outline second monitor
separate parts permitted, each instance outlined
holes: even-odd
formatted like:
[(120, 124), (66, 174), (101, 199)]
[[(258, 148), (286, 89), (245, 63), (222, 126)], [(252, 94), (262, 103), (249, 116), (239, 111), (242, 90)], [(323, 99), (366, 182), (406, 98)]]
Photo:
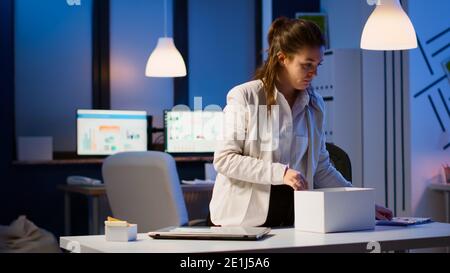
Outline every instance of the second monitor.
[(215, 149), (217, 141), (221, 139), (222, 133), (223, 112), (219, 111), (164, 111), (165, 143), (165, 151), (169, 153), (185, 153), (189, 154), (204, 153), (213, 153)]

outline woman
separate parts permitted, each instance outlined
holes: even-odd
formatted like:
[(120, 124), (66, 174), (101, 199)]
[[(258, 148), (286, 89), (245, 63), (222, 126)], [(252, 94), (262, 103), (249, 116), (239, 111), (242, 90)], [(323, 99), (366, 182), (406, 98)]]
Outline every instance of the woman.
[[(210, 206), (210, 225), (233, 226), (291, 226), (294, 222), (294, 191), (330, 187), (351, 187), (350, 183), (330, 164), (329, 155), (325, 147), (324, 122), (324, 103), (322, 97), (309, 88), (323, 57), (324, 40), (319, 27), (313, 22), (295, 19), (279, 18), (273, 22), (268, 34), (269, 47), (267, 60), (257, 72), (254, 80), (235, 87), (227, 94), (227, 105), (224, 110), (226, 123), (225, 127), (229, 132), (216, 150), (214, 157), (214, 165), (218, 173)], [(391, 210), (376, 205), (376, 214), (379, 219), (392, 218)]]

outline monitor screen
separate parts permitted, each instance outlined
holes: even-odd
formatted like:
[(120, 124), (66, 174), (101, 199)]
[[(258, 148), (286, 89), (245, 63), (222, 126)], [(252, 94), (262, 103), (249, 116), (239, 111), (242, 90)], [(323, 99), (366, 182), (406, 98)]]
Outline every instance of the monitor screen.
[(103, 110), (77, 110), (77, 155), (110, 155), (118, 152), (129, 151), (147, 151), (147, 113), (144, 111), (125, 111)]
[(219, 111), (165, 111), (165, 151), (171, 153), (213, 153), (215, 149), (217, 141), (221, 139), (222, 134), (223, 112)]

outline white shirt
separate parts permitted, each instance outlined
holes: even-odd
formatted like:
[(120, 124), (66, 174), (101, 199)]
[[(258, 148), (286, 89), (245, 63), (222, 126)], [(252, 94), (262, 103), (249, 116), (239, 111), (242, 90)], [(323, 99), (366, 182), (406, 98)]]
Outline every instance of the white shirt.
[[(307, 91), (298, 91), (300, 92), (297, 97), (292, 108), (292, 121), (293, 127), (292, 138), (290, 138), (290, 148), (287, 144), (285, 147), (285, 150), (281, 152), (280, 162), (289, 166), (289, 168), (296, 170), (303, 174), (306, 178), (307, 168), (307, 160), (308, 138), (308, 130), (306, 118), (306, 113), (305, 108), (307, 108), (309, 103), (310, 99), (309, 95)], [(280, 99), (285, 100), (284, 96), (279, 92)]]
[[(255, 139), (238, 139), (232, 138), (223, 140), (217, 148), (214, 155), (214, 166), (218, 173), (216, 180), (210, 205), (211, 220), (215, 225), (230, 226), (259, 226), (265, 222), (268, 211), (271, 185), (283, 185), (284, 172), (288, 164), (293, 168), (299, 170), (308, 180), (310, 188), (343, 187), (351, 187), (350, 183), (331, 165), (328, 152), (325, 147), (324, 120), (324, 102), (320, 95), (312, 91), (308, 91), (309, 99), (305, 97), (298, 97), (298, 107), (295, 104), (292, 110), (283, 95), (275, 89), (275, 96), (279, 111), (279, 135), (269, 136), (269, 143), (274, 144), (275, 149), (268, 151), (261, 147), (266, 144), (267, 140)], [(225, 129), (232, 136), (242, 135), (249, 136), (253, 130), (252, 124), (257, 124), (257, 115), (249, 114), (247, 110), (253, 106), (267, 105), (262, 81), (256, 80), (235, 87), (227, 94), (227, 105), (224, 110), (225, 117), (229, 116), (233, 108), (240, 109), (239, 124), (224, 123)], [(304, 98), (306, 103), (305, 107), (300, 107)]]

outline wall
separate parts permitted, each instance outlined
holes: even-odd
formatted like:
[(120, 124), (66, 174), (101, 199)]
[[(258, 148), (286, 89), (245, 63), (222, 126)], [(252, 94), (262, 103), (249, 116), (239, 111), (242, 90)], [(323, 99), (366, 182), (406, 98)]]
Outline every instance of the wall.
[(262, 41), (263, 59), (266, 60), (267, 58), (267, 50), (269, 49), (269, 45), (267, 37), (270, 26), (273, 20), (273, 13), (272, 8), (273, 10), (272, 4), (272, 0), (262, 0), (262, 31), (262, 35), (261, 39)]
[(234, 86), (245, 82), (251, 79), (254, 73), (256, 56), (255, 47), (254, 16), (254, 1), (231, 0), (227, 1), (191, 0), (188, 7), (189, 30), (189, 65), (188, 69), (189, 79), (189, 100), (190, 108), (193, 109), (194, 97), (199, 96), (203, 97), (203, 108), (210, 104), (216, 104), (224, 107), (227, 93)]
[[(416, 0), (414, 1), (402, 1), (415, 27), (423, 52), (420, 48), (400, 53), (363, 51), (364, 129), (364, 178), (365, 186), (377, 187), (377, 201), (388, 205), (400, 215), (430, 216), (437, 220), (444, 220), (444, 202), (441, 194), (427, 190), (427, 184), (440, 180), (441, 164), (450, 162), (450, 149), (443, 150), (450, 141), (450, 115), (447, 110), (449, 106), (449, 81), (443, 77), (444, 73), (440, 62), (449, 57), (448, 48), (438, 51), (449, 44), (448, 21), (441, 11), (450, 9), (448, 0), (434, 1), (432, 6), (429, 1)], [(365, 21), (373, 8), (367, 5), (365, 1), (353, 0), (338, 1), (321, 0), (322, 10), (328, 13), (330, 24), (330, 34), (331, 46), (337, 48), (358, 48), (361, 34)], [(426, 43), (433, 37), (444, 30), (448, 31), (433, 41)], [(418, 93), (435, 81), (438, 82), (422, 93)], [(431, 100), (436, 108), (435, 114)]]
[[(91, 48), (92, 0), (83, 0), (81, 6), (68, 6), (65, 1), (54, 0), (48, 1), (13, 0), (15, 5), (14, 23), (15, 27), (14, 41), (15, 45), (15, 71), (12, 63), (8, 70), (16, 75), (8, 80), (15, 81), (15, 91), (12, 84), (6, 85), (2, 82), (1, 102), (3, 131), (2, 129), (0, 181), (2, 185), (0, 204), (0, 224), (4, 225), (8, 224), (20, 215), (25, 215), (38, 226), (50, 231), (56, 236), (63, 235), (63, 194), (56, 189), (57, 185), (64, 184), (66, 176), (76, 174), (100, 178), (99, 168), (88, 166), (47, 166), (43, 165), (29, 166), (13, 164), (12, 151), (14, 147), (12, 138), (16, 126), (16, 135), (50, 135), (54, 137), (54, 149), (59, 150), (75, 150), (75, 109), (80, 108), (91, 108), (91, 66), (92, 52)], [(85, 200), (79, 197), (74, 199), (72, 214), (74, 224), (74, 234), (86, 234), (87, 209)], [(9, 19), (4, 14), (4, 6), (8, 1), (1, 1), (2, 18)], [(11, 25), (2, 21), (2, 29)], [(4, 51), (3, 46), (1, 53), (7, 52), (12, 55), (12, 50)], [(15, 103), (15, 115), (12, 107)]]
[(321, 11), (327, 13), (330, 31), (329, 33), (330, 43), (330, 48), (360, 48), (360, 39), (363, 28), (368, 15), (370, 15), (371, 7), (367, 5), (366, 0), (342, 0), (338, 1), (332, 0), (321, 0)]
[(75, 150), (76, 135), (75, 120), (75, 112), (77, 108), (91, 108), (92, 85), (91, 76), (92, 43), (91, 39), (92, 33), (91, 26), (92, 0), (83, 0), (81, 6), (69, 6), (65, 1), (53, 0), (49, 1), (27, 0), (16, 0), (15, 5), (15, 54), (16, 76), (15, 80), (16, 88), (15, 96), (16, 132), (18, 136), (54, 136), (54, 149), (58, 151)]
[[(81, 108), (91, 109), (92, 105), (92, 72), (91, 68), (92, 52), (92, 0), (83, 0), (81, 6), (68, 6), (65, 1), (54, 0), (45, 2), (39, 1), (17, 0), (15, 18), (16, 32), (16, 131), (18, 136), (53, 136), (55, 151), (75, 151), (76, 145), (75, 110)], [(156, 45), (158, 37), (163, 36), (164, 10), (163, 1), (136, 0), (131, 4), (125, 1), (111, 0), (111, 109), (144, 110), (155, 116), (155, 126), (162, 126), (162, 113), (173, 106), (173, 79), (146, 78), (144, 74), (147, 59)], [(168, 1), (168, 34), (172, 35), (172, 1)]]
[(318, 12), (320, 9), (320, 4), (321, 6), (320, 0), (297, 1), (285, 0), (272, 0), (272, 10), (273, 18), (275, 19), (279, 17), (284, 16), (290, 18), (294, 18), (297, 12)]
[[(255, 65), (257, 53), (255, 49), (255, 1), (251, 0), (242, 1), (238, 0), (221, 1), (195, 0), (190, 0), (188, 9), (189, 27), (189, 65), (188, 69), (189, 79), (189, 104), (192, 110), (194, 97), (199, 96), (203, 97), (203, 107), (210, 104), (218, 104), (221, 108), (225, 106), (226, 95), (231, 88), (252, 79), (256, 68)], [(295, 2), (287, 0), (273, 2), (272, 0), (262, 0), (262, 50), (268, 49), (267, 39), (267, 33), (273, 18), (279, 16), (286, 16), (293, 17), (296, 11), (316, 11), (320, 8), (319, 1), (299, 1)]]
[(2, 215), (6, 214), (6, 209), (10, 204), (8, 196), (12, 196), (13, 192), (9, 179), (11, 176), (11, 172), (10, 168), (13, 157), (13, 153), (14, 115), (14, 38), (13, 0), (0, 1), (0, 41), (0, 60), (2, 60), (2, 64), (0, 67), (0, 81), (2, 85), (2, 89), (0, 93), (0, 121), (2, 125), (2, 132), (0, 135), (0, 159), (0, 182), (2, 185), (0, 204), (0, 224), (5, 224), (10, 221)]
[[(54, 0), (50, 2), (18, 0), (16, 4), (16, 131), (18, 136), (53, 136), (55, 151), (74, 151), (76, 147), (75, 111), (79, 108), (92, 108), (91, 60), (92, 56), (92, 0), (83, 0), (81, 6), (69, 6), (64, 1)], [(190, 0), (189, 5), (189, 103), (193, 108), (193, 97), (203, 96), (203, 105), (218, 104), (223, 107), (227, 92), (234, 86), (251, 79), (255, 69), (254, 1), (220, 1)], [(164, 10), (164, 1), (135, 0), (132, 4), (125, 1), (111, 0), (111, 109), (128, 110), (145, 110), (154, 117), (155, 126), (163, 126), (163, 110), (173, 107), (173, 80), (169, 78), (149, 78), (144, 75), (147, 59), (155, 47), (158, 37), (163, 36)], [(168, 0), (167, 35), (172, 36), (172, 1)]]
[[(158, 38), (164, 36), (164, 1), (132, 0), (134, 1), (111, 0), (111, 21), (110, 26), (111, 34), (111, 108), (119, 110), (146, 110), (148, 114), (154, 116), (154, 125), (159, 127), (163, 126), (163, 110), (173, 108), (173, 78), (149, 78), (145, 76), (145, 69), (148, 58), (156, 46)], [(167, 0), (167, 24), (168, 36), (172, 36), (172, 0)]]
[[(449, 44), (450, 36), (449, 32), (428, 43), (432, 37), (450, 27), (448, 18), (441, 12), (450, 10), (450, 2), (445, 0), (435, 1), (430, 6), (430, 1), (420, 0), (409, 1), (409, 13), (416, 30), (418, 38), (423, 48), (423, 53), (419, 48), (409, 52), (410, 65), (409, 70), (410, 76), (411, 124), (411, 145), (412, 167), (411, 171), (412, 195), (412, 208), (415, 215), (420, 216), (431, 216), (438, 220), (444, 220), (444, 213), (445, 209), (442, 194), (427, 190), (427, 185), (432, 182), (436, 182), (440, 180), (441, 165), (445, 163), (450, 164), (450, 147), (444, 150), (444, 146), (450, 143), (450, 114), (448, 110), (450, 106), (450, 88), (448, 79), (442, 78), (445, 74), (441, 64), (443, 60), (450, 57), (450, 49), (444, 50), (433, 57), (433, 53)], [(423, 93), (419, 93), (432, 83), (440, 79), (437, 83)], [(431, 101), (437, 110), (435, 114)], [(438, 115), (441, 120), (442, 126), (438, 119)]]

